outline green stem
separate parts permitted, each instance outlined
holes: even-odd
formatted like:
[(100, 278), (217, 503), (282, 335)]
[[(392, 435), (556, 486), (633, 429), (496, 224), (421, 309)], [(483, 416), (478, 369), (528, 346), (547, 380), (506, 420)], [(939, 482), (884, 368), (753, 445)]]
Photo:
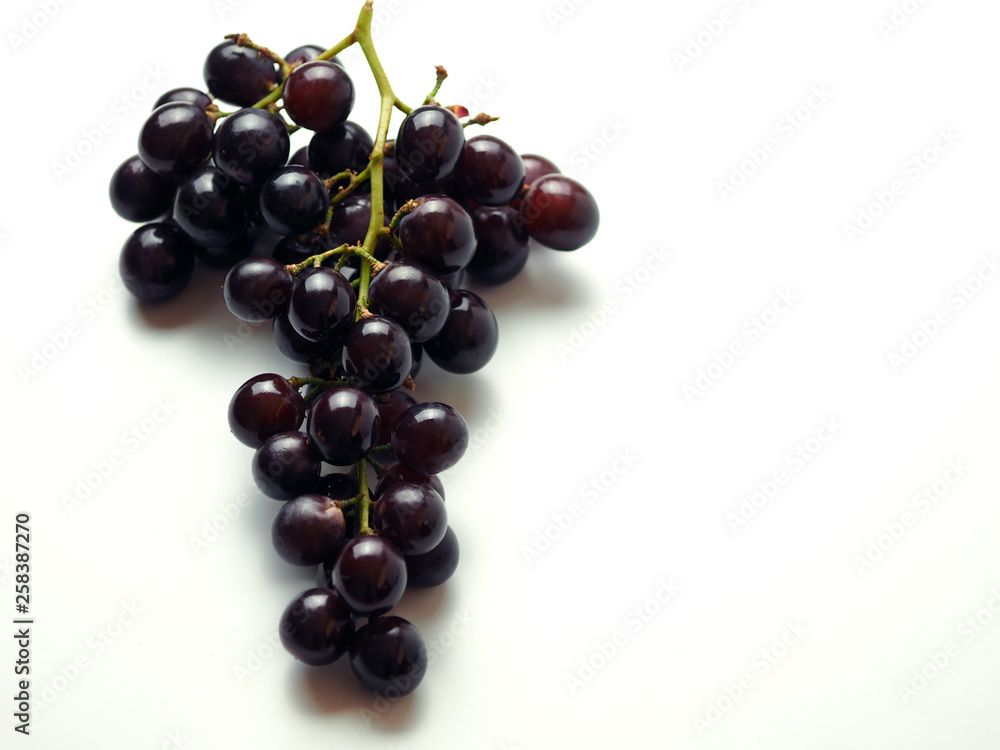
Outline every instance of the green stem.
[(290, 264), (286, 266), (290, 274), (294, 277), (309, 268), (321, 265), (323, 261), (334, 255), (355, 252), (354, 247), (345, 243), (345, 244), (319, 254), (311, 256), (298, 264)]
[(368, 487), (367, 476), (367, 468), (365, 459), (361, 459), (356, 466), (359, 482), (359, 490), (358, 501), (359, 499), (358, 513), (360, 526), (359, 535), (365, 535), (374, 533), (369, 526), (369, 516), (371, 501)]
[[(369, 226), (361, 249), (370, 256), (374, 255), (375, 247), (384, 226), (384, 202), (383, 159), (389, 124), (393, 109), (401, 103), (393, 91), (374, 46), (371, 31), (373, 9), (371, 0), (361, 9), (355, 33), (355, 37), (365, 56), (377, 84), (381, 101), (379, 120), (374, 145), (369, 164), (372, 207)], [(372, 272), (371, 259), (362, 257), (358, 295), (357, 316), (368, 306), (368, 295)]]
[(436, 78), (434, 87), (431, 91), (425, 98), (423, 102), (424, 105), (431, 104), (434, 100), (448, 74), (445, 68), (441, 66), (436, 66)]
[(352, 45), (357, 41), (357, 28), (339, 42), (316, 57), (315, 60), (329, 60)]
[(356, 175), (349, 172), (345, 174), (335, 175), (326, 181), (329, 190), (339, 177), (341, 179), (349, 175), (350, 179), (348, 184), (340, 189), (335, 195), (331, 196), (330, 201), (331, 206), (335, 205), (352, 193), (361, 184), (370, 178), (371, 170), (370, 165)]
[(306, 385), (313, 385), (323, 388), (327, 388), (336, 386), (347, 385), (345, 381), (328, 380), (314, 377), (292, 377), (287, 379), (294, 389), (298, 389)]

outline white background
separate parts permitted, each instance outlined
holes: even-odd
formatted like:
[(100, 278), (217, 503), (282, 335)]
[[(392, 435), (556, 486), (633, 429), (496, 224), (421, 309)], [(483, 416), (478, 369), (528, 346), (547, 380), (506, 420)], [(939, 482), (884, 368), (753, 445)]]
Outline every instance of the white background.
[[(353, 27), (356, 3), (184, 0), (156, 6), (102, 0), (9, 0), (3, 12), (2, 60), (8, 73), (0, 209), (5, 302), (0, 613), (14, 619), (14, 513), (31, 513), (31, 738), (13, 736), (14, 639), (0, 638), (1, 744), (52, 749), (141, 748), (994, 748), (1000, 740), (1000, 583), (998, 286), (992, 267), (998, 232), (997, 4), (979, 0), (899, 3), (913, 13), (895, 16), (891, 0), (824, 3), (766, 0), (669, 3), (382, 1), (377, 47), (397, 93), (413, 104), (430, 88), (436, 63), (452, 72), (439, 99), (502, 116), (489, 130), (524, 152), (545, 153), (596, 193), (603, 214), (599, 237), (573, 255), (535, 248), (525, 274), (505, 288), (482, 291), (501, 321), (501, 345), (488, 369), (454, 378), (428, 367), (416, 395), (451, 402), (467, 416), (476, 449), (446, 477), (449, 516), (463, 546), (460, 570), (444, 588), (405, 599), (400, 608), (434, 644), (436, 658), (417, 693), (384, 707), (355, 685), (346, 663), (311, 671), (270, 645), (281, 609), (313, 576), (278, 561), (267, 538), (277, 504), (256, 492), (249, 475), (250, 451), (229, 435), (225, 409), (235, 387), (258, 372), (298, 373), (273, 348), (268, 327), (241, 330), (221, 302), (221, 274), (204, 272), (180, 299), (159, 309), (143, 309), (116, 286), (118, 252), (133, 227), (113, 214), (105, 194), (112, 169), (134, 152), (137, 133), (154, 98), (174, 86), (200, 86), (203, 56), (224, 34), (243, 31), (282, 52), (302, 43), (333, 44)], [(353, 118), (375, 131), (375, 88), (357, 56), (345, 56), (359, 90)], [(123, 457), (106, 478), (91, 476), (115, 450)], [(76, 506), (66, 503), (88, 477), (98, 486)], [(848, 236), (861, 214), (877, 217), (861, 235)], [(889, 359), (915, 338), (920, 347), (903, 361)], [(721, 194), (735, 172), (751, 173), (737, 189)]]

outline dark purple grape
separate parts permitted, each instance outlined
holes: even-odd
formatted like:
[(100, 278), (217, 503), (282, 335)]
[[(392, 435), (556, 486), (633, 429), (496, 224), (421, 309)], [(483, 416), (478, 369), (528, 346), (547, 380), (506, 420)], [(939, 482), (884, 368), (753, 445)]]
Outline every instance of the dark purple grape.
[(351, 668), (361, 684), (376, 694), (393, 699), (409, 694), (418, 686), (426, 672), (428, 661), (428, 652), (423, 640), (415, 626), (405, 619), (395, 616), (387, 616), (367, 623), (358, 629), (351, 644), (349, 657)]
[(320, 253), (322, 249), (314, 236), (310, 235), (303, 237), (292, 235), (281, 238), (272, 250), (272, 258), (284, 265), (292, 265), (301, 263), (311, 256)]
[(371, 396), (360, 389), (352, 386), (338, 386), (326, 390), (315, 399), (309, 411), (307, 430), (313, 446), (325, 461), (336, 466), (346, 466), (356, 463), (366, 456), (374, 446), (379, 433), (379, 417), (377, 407)]
[(382, 493), (376, 504), (373, 516), (374, 526), (380, 535), (392, 542), (402, 554), (421, 554), (430, 551), (442, 540), (447, 528), (447, 512), (442, 498), (432, 489), (425, 485), (409, 484), (392, 485)]
[[(547, 174), (559, 174), (560, 170), (552, 161), (542, 156), (531, 154), (522, 154), (521, 157), (525, 170), (525, 175), (524, 186), (529, 188), (531, 184)], [(521, 193), (508, 205), (515, 210), (519, 210), (524, 189), (522, 188)]]
[(408, 409), (417, 404), (415, 398), (405, 391), (397, 389), (387, 393), (379, 394), (375, 399), (379, 410), (380, 418), (380, 430), (376, 445), (386, 445), (390, 443), (392, 429), (398, 417)]
[(279, 624), (279, 636), (283, 645), (292, 656), (306, 664), (313, 666), (321, 666), (331, 664), (348, 651), (355, 633), (354, 615), (338, 593), (326, 588), (314, 588), (305, 591), (296, 596), (283, 612)]
[(203, 110), (192, 104), (184, 102), (172, 102), (155, 109), (149, 116), (141, 128), (138, 143), (138, 156), (154, 172), (162, 176), (175, 179), (186, 176), (203, 164), (210, 155), (213, 135), (213, 123)]
[[(325, 52), (325, 48), (317, 45), (307, 44), (296, 48), (284, 56), (285, 61), (291, 65), (298, 63), (305, 63), (313, 60)], [(343, 66), (340, 60), (335, 55), (330, 62)]]
[(174, 201), (173, 216), (179, 227), (198, 244), (209, 246), (222, 246), (234, 241), (243, 233), (248, 223), (248, 216), (240, 189), (234, 181), (215, 168), (206, 166), (199, 169), (179, 185)]
[(321, 477), (318, 489), (319, 492), (335, 500), (347, 500), (356, 497), (359, 493), (359, 483), (356, 477), (350, 474), (338, 473), (330, 473)]
[(351, 382), (371, 393), (387, 392), (401, 386), (411, 371), (412, 355), (409, 340), (404, 329), (397, 322), (382, 316), (375, 315), (353, 322), (345, 337), (342, 358), (344, 369)]
[(437, 275), (419, 264), (408, 261), (399, 261), (390, 264), (379, 272), (372, 281), (369, 290), (369, 306), (371, 311), (392, 319), (401, 325), (412, 341), (420, 343), (427, 340), (439, 332), (447, 319), (449, 307), (448, 291)]
[(270, 319), (287, 311), (294, 279), (285, 266), (272, 258), (261, 256), (255, 256), (241, 261), (234, 265), (227, 274), (223, 286), (225, 302), (229, 310), (238, 318), (251, 322), (259, 322)]
[(479, 370), (491, 359), (498, 345), (498, 327), (494, 314), (482, 298), (469, 290), (457, 290), (450, 293), (450, 313), (442, 331), (423, 345), (426, 353), (434, 363), (448, 372), (466, 374)]
[(386, 200), (391, 203), (391, 197), (395, 191), (398, 184), (405, 178), (399, 169), (395, 154), (395, 149), (394, 140), (391, 139), (386, 142), (383, 152), (383, 184)]
[(305, 402), (300, 393), (282, 376), (269, 373), (253, 377), (239, 387), (230, 401), (228, 412), (230, 429), (238, 440), (248, 446), (258, 448), (270, 437), (280, 432), (297, 431), (301, 426), (306, 410)]
[(530, 185), (542, 177), (549, 174), (556, 174), (560, 173), (559, 168), (550, 160), (545, 157), (533, 154), (522, 154), (521, 158), (525, 171), (525, 185)]
[(508, 204), (517, 197), (524, 183), (525, 171), (521, 158), (507, 143), (491, 135), (481, 134), (467, 140), (459, 167), (456, 173), (457, 182), (466, 197), (485, 206), (502, 206)]
[(216, 98), (241, 107), (249, 107), (269, 94), (272, 88), (281, 82), (281, 76), (276, 65), (257, 51), (249, 47), (241, 46), (232, 41), (227, 40), (216, 46), (208, 55), (203, 68), (203, 74), (208, 89)]
[(224, 118), (216, 131), (213, 152), (216, 167), (239, 183), (245, 185), (261, 182), (275, 170), (285, 165), (290, 152), (290, 138), (284, 121), (278, 116), (258, 108), (244, 108)]
[(224, 269), (228, 270), (236, 263), (248, 257), (252, 252), (256, 241), (257, 227), (250, 221), (244, 230), (237, 238), (226, 244), (217, 246), (195, 245), (195, 253), (199, 260), (204, 264), (213, 268)]
[[(391, 437), (391, 429), (399, 415), (411, 406), (418, 402), (404, 390), (398, 389), (387, 393), (378, 394), (375, 398), (379, 411), (380, 419), (380, 429), (375, 448), (368, 457), (384, 466), (390, 466), (396, 464), (397, 460), (389, 445)], [(411, 366), (411, 375), (414, 370)]]
[(449, 274), (440, 274), (439, 276), (444, 284), (448, 288), (449, 292), (456, 291), (462, 288), (467, 274), (465, 268), (464, 268)]
[(206, 93), (198, 89), (187, 87), (182, 87), (169, 90), (160, 96), (156, 101), (153, 107), (154, 110), (163, 105), (172, 102), (183, 102), (193, 104), (203, 111), (213, 103), (211, 97)]
[(410, 374), (412, 378), (416, 378), (421, 368), (423, 360), (423, 348), (421, 344), (417, 343), (411, 343), (412, 362)]
[(459, 203), (462, 199), (462, 195), (454, 177), (451, 177), (439, 182), (420, 184), (414, 183), (404, 177), (396, 183), (392, 194), (394, 207), (397, 211), (410, 200), (433, 195), (448, 197)]
[(437, 105), (425, 105), (412, 110), (401, 123), (395, 142), (395, 156), (401, 172), (414, 183), (428, 183), (441, 181), (454, 173), (462, 156), (465, 139), (462, 124), (453, 112)]
[(329, 206), (329, 196), (324, 182), (310, 169), (295, 165), (284, 167), (270, 174), (262, 184), (260, 192), (260, 211), (269, 230), (282, 235), (296, 235), (305, 233), (322, 223)]
[(507, 206), (494, 208), (481, 207), (471, 212), (477, 237), (477, 246), (474, 256), (466, 268), (471, 279), (477, 283), (491, 285), (506, 283), (518, 275), (527, 263), (529, 252), (529, 235), (519, 212)]
[(459, 560), (459, 547), (457, 537), (449, 525), (441, 542), (429, 551), (420, 555), (404, 556), (407, 568), (407, 587), (412, 588), (430, 588), (440, 585), (449, 579), (457, 568)]
[(358, 614), (371, 616), (386, 612), (398, 602), (404, 592), (406, 584), (406, 568), (402, 555), (389, 541), (379, 536), (366, 535), (353, 538), (345, 543), (333, 566), (331, 578), (334, 588), (340, 592), (352, 610)]
[(346, 520), (339, 501), (321, 494), (302, 494), (288, 501), (281, 507), (272, 524), (272, 543), (279, 556), (288, 563), (300, 566), (313, 566), (331, 558), (344, 541), (346, 534)]
[(354, 104), (355, 94), (352, 80), (340, 65), (326, 61), (310, 61), (294, 69), (286, 80), (283, 92), (283, 101), (286, 113), (298, 125), (317, 132), (330, 130), (346, 122)]
[(339, 349), (333, 348), (326, 342), (315, 342), (300, 336), (291, 325), (287, 315), (281, 314), (275, 317), (272, 329), (273, 338), (277, 348), (285, 357), (294, 362), (302, 364), (312, 364), (337, 358), (339, 360)]
[(133, 295), (144, 302), (159, 303), (175, 298), (189, 283), (193, 274), (195, 262), (195, 249), (189, 239), (175, 226), (162, 223), (153, 223), (137, 228), (125, 243), (120, 255), (119, 268), (124, 285)]
[(134, 222), (148, 222), (163, 216), (171, 210), (175, 186), (171, 180), (155, 173), (136, 155), (127, 159), (115, 170), (110, 181), (109, 196), (113, 208), (121, 217)]
[(312, 267), (300, 273), (293, 284), (288, 314), (290, 323), (297, 333), (307, 339), (315, 341), (337, 342), (345, 335), (353, 322), (356, 297), (355, 292), (343, 275), (333, 269), (324, 267)]
[(271, 498), (279, 500), (285, 500), (314, 491), (319, 483), (320, 475), (320, 458), (311, 447), (307, 435), (300, 431), (289, 431), (275, 434), (268, 438), (256, 451), (252, 461), (252, 474), (255, 484), (262, 493)]
[(369, 133), (351, 120), (331, 129), (314, 135), (310, 141), (308, 153), (311, 168), (323, 177), (328, 178), (345, 170), (362, 171), (367, 165), (375, 144)]
[(463, 268), (471, 261), (476, 249), (476, 238), (472, 218), (455, 200), (442, 196), (428, 196), (418, 200), (419, 205), (401, 219), (399, 226), (399, 238), (403, 246), (406, 257), (442, 274), (453, 273)]
[(578, 182), (560, 174), (550, 174), (535, 181), (522, 201), (520, 211), (529, 234), (541, 244), (556, 250), (571, 251), (579, 248), (588, 243), (596, 234), (599, 224), (599, 210), (593, 195)]
[(411, 407), (398, 418), (392, 430), (391, 439), (393, 450), (400, 462), (416, 472), (427, 475), (437, 474), (453, 466), (464, 454), (469, 444), (469, 432), (464, 419), (452, 406), (438, 402), (424, 402)]
[[(330, 227), (330, 239), (332, 248), (344, 244), (356, 245), (362, 243), (369, 229), (372, 206), (370, 194), (355, 192), (336, 204), (333, 209)], [(392, 246), (387, 237), (378, 240), (374, 254), (380, 260), (386, 257)], [(392, 214), (383, 208), (383, 225), (388, 226)]]
[(308, 146), (303, 146), (296, 150), (290, 157), (288, 161), (288, 165), (298, 165), (306, 168), (310, 168), (310, 164), (308, 156)]
[(372, 496), (377, 500), (383, 492), (394, 485), (408, 483), (428, 486), (436, 492), (444, 499), (445, 495), (443, 484), (437, 476), (421, 474), (410, 469), (402, 464), (397, 464), (388, 469), (383, 475), (377, 484)]

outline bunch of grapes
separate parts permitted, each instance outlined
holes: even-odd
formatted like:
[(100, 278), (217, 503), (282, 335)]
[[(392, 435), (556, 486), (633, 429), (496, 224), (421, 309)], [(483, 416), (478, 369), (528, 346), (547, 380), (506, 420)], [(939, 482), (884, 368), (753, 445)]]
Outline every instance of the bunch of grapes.
[[(275, 345), (291, 362), (308, 367), (308, 375), (287, 377), (268, 372), (249, 379), (234, 393), (227, 413), (235, 438), (255, 449), (251, 473), (262, 493), (283, 503), (272, 524), (272, 543), (280, 558), (293, 565), (317, 567), (317, 585), (295, 596), (281, 617), (279, 633), (289, 653), (308, 665), (328, 665), (346, 653), (359, 682), (378, 694), (412, 692), (424, 674), (428, 655), (415, 625), (389, 613), (407, 588), (440, 586), (456, 571), (460, 547), (448, 521), (440, 473), (457, 464), (470, 442), (466, 422), (455, 409), (441, 402), (418, 402), (411, 394), (424, 355), (449, 373), (473, 373), (488, 363), (498, 346), (497, 319), (482, 297), (462, 286), (466, 278), (485, 286), (509, 282), (526, 266), (530, 238), (553, 249), (574, 250), (589, 242), (598, 230), (598, 209), (591, 194), (542, 156), (522, 155), (491, 134), (465, 138), (465, 127), (494, 120), (434, 100), (447, 73), (439, 67), (434, 87), (421, 106), (409, 108), (392, 92), (371, 41), (369, 1), (353, 33), (329, 50), (308, 44), (281, 57), (237, 34), (210, 51), (204, 69), (208, 93), (187, 87), (164, 93), (140, 131), (138, 153), (119, 166), (111, 179), (111, 204), (123, 218), (144, 223), (121, 249), (120, 268), (125, 286), (143, 302), (160, 303), (178, 296), (192, 278), (197, 262), (228, 269), (223, 287), (227, 308), (242, 321), (271, 322)], [(382, 104), (375, 137), (350, 119), (355, 97), (354, 82), (335, 55), (355, 42), (362, 46), (378, 85)], [(290, 133), (301, 128), (314, 132), (307, 147), (290, 156)], [(405, 113), (394, 141), (386, 140), (392, 110)], [(217, 100), (239, 108), (224, 113)]]

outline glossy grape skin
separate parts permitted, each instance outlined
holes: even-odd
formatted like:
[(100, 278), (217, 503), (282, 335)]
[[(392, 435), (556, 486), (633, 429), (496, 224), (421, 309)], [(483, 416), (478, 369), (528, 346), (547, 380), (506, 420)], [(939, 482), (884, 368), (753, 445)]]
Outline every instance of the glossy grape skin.
[(165, 215), (172, 208), (175, 185), (171, 180), (155, 173), (136, 155), (125, 160), (113, 173), (109, 188), (109, 197), (113, 208), (122, 218), (135, 222), (150, 222)]
[(295, 658), (310, 666), (321, 666), (331, 664), (348, 651), (355, 633), (355, 621), (353, 613), (336, 591), (323, 588), (314, 588), (305, 591), (296, 596), (283, 612), (279, 622), (279, 636), (284, 647)]
[(465, 197), (485, 206), (502, 206), (508, 204), (518, 196), (525, 181), (525, 170), (520, 156), (505, 142), (491, 135), (481, 134), (467, 140), (461, 162), (456, 174), (456, 180)]
[(329, 343), (312, 341), (299, 335), (291, 324), (286, 313), (275, 316), (272, 328), (272, 335), (276, 346), (280, 353), (290, 360), (300, 364), (311, 364), (330, 359), (335, 356), (339, 358), (339, 350), (332, 348)]
[(334, 588), (342, 594), (345, 600), (355, 613), (370, 616), (386, 612), (398, 602), (404, 592), (406, 584), (406, 571), (405, 562), (399, 551), (387, 540), (379, 536), (364, 535), (350, 539), (343, 546), (333, 566), (331, 577)]
[(356, 497), (359, 493), (359, 482), (355, 477), (349, 474), (339, 473), (331, 473), (321, 477), (318, 488), (319, 492), (335, 500), (347, 500)]
[(228, 412), (230, 429), (239, 441), (253, 448), (258, 448), (270, 437), (280, 432), (298, 431), (305, 416), (306, 406), (301, 394), (282, 376), (270, 372), (251, 378), (238, 388), (230, 402)]
[(310, 566), (317, 565), (330, 558), (340, 547), (346, 536), (346, 520), (339, 501), (321, 494), (302, 494), (283, 504), (272, 524), (272, 543), (279, 556), (288, 563), (299, 566)]
[(508, 206), (494, 208), (482, 207), (473, 210), (472, 216), (477, 236), (477, 246), (475, 254), (466, 269), (471, 279), (478, 284), (497, 285), (510, 281), (522, 271), (528, 260), (530, 246), (529, 235), (519, 212)]
[[(308, 44), (296, 48), (283, 57), (291, 65), (297, 63), (303, 63), (311, 61), (315, 59), (325, 51), (325, 48), (318, 45)], [(343, 66), (342, 62), (335, 56), (328, 61)]]
[(307, 168), (311, 168), (308, 156), (308, 146), (302, 146), (295, 151), (289, 158), (288, 163), (290, 165), (298, 165)]
[(408, 409), (417, 404), (415, 398), (405, 391), (397, 389), (377, 396), (375, 400), (379, 410), (380, 418), (380, 430), (376, 445), (389, 445), (391, 438), (391, 431), (397, 419)]
[(290, 273), (284, 265), (274, 259), (264, 256), (255, 256), (238, 262), (227, 273), (223, 285), (224, 297), (227, 307), (236, 317), (249, 322), (263, 322), (287, 311), (292, 291), (293, 279)]
[(261, 182), (275, 170), (285, 165), (290, 151), (290, 138), (284, 121), (278, 116), (257, 108), (244, 108), (224, 118), (219, 125), (214, 138), (213, 156), (216, 167), (243, 186)]
[(442, 482), (437, 476), (421, 474), (412, 470), (400, 463), (389, 468), (383, 475), (377, 484), (373, 493), (373, 498), (378, 499), (384, 491), (397, 484), (408, 483), (428, 486), (444, 499), (445, 491)]
[(321, 463), (319, 457), (312, 448), (305, 433), (298, 431), (279, 432), (270, 437), (256, 450), (251, 464), (254, 483), (264, 495), (277, 500), (286, 500), (314, 491), (319, 483)]
[[(302, 263), (311, 256), (321, 253), (336, 246), (325, 239), (314, 235), (308, 235), (304, 237), (293, 235), (281, 238), (272, 251), (272, 257), (285, 265)], [(334, 258), (323, 261), (323, 265), (333, 265), (338, 258)]]
[(395, 184), (395, 188), (392, 193), (394, 207), (397, 212), (407, 201), (434, 195), (447, 197), (460, 203), (463, 198), (455, 178), (451, 177), (438, 182), (423, 184), (414, 183), (405, 177)]
[(266, 96), (274, 85), (281, 83), (281, 76), (275, 64), (252, 48), (238, 45), (234, 42), (227, 40), (214, 47), (207, 57), (203, 69), (203, 73), (207, 88), (216, 97), (222, 101), (242, 107), (249, 107)]
[(228, 270), (236, 263), (246, 258), (252, 253), (256, 239), (257, 229), (253, 223), (248, 223), (243, 232), (235, 239), (223, 245), (207, 245), (195, 244), (195, 250), (196, 256), (201, 263), (212, 268)]
[(161, 303), (174, 298), (181, 293), (191, 280), (195, 265), (195, 249), (189, 239), (173, 225), (162, 223), (153, 223), (137, 228), (123, 245), (119, 261), (119, 270), (125, 287), (136, 297), (144, 302)]
[(561, 174), (550, 174), (535, 181), (522, 201), (520, 211), (529, 234), (541, 244), (556, 250), (571, 251), (579, 248), (588, 243), (596, 234), (599, 224), (599, 210), (593, 195), (578, 182)]
[(243, 233), (248, 224), (248, 217), (242, 194), (237, 184), (217, 169), (207, 166), (199, 169), (179, 184), (174, 200), (173, 217), (179, 227), (198, 244), (209, 246), (222, 246), (234, 241)]
[(199, 109), (204, 110), (212, 104), (212, 99), (208, 94), (198, 89), (187, 87), (182, 87), (169, 90), (160, 96), (154, 104), (152, 109), (154, 110), (166, 103), (175, 102), (183, 102), (195, 105)]
[(214, 127), (210, 118), (197, 106), (184, 102), (172, 102), (155, 109), (141, 127), (138, 143), (138, 156), (154, 172), (167, 178), (176, 179), (186, 176), (203, 164), (210, 154)]
[(447, 528), (447, 512), (442, 498), (432, 489), (424, 485), (402, 483), (391, 486), (384, 491), (376, 504), (373, 516), (374, 527), (380, 535), (392, 542), (402, 554), (420, 554), (431, 551), (443, 538)]
[(318, 132), (329, 130), (347, 121), (354, 104), (355, 94), (353, 82), (341, 66), (329, 61), (310, 61), (294, 69), (285, 81), (283, 100), (286, 112), (293, 122), (305, 128)]
[(362, 390), (353, 386), (338, 386), (324, 391), (312, 402), (307, 422), (307, 431), (313, 446), (325, 461), (336, 466), (347, 466), (356, 463), (366, 456), (374, 446), (379, 433), (379, 416), (377, 407), (371, 396)]
[[(346, 243), (352, 245), (362, 243), (368, 231), (372, 207), (370, 194), (354, 192), (334, 206), (331, 218), (329, 240), (332, 248)], [(388, 237), (377, 239), (373, 256), (380, 260), (384, 260), (392, 250), (392, 244)], [(388, 226), (392, 213), (391, 208), (383, 205), (383, 226)], [(351, 258), (349, 262), (353, 267), (357, 264), (355, 258)]]
[(464, 289), (451, 292), (449, 317), (442, 331), (436, 336), (423, 344), (426, 354), (441, 368), (451, 373), (467, 374), (481, 369), (492, 357), (498, 345), (498, 327), (494, 314), (482, 298), (470, 291)]
[(411, 340), (418, 343), (425, 341), (438, 333), (444, 325), (448, 315), (449, 305), (448, 290), (434, 273), (417, 263), (406, 261), (398, 261), (390, 264), (379, 272), (372, 281), (369, 290), (369, 308), (372, 312), (391, 318), (402, 326)]
[(410, 374), (412, 378), (416, 378), (421, 368), (423, 360), (423, 348), (421, 344), (413, 342), (411, 342), (412, 364)]
[(420, 684), (427, 669), (428, 655), (426, 646), (416, 627), (405, 619), (395, 616), (386, 616), (368, 623), (357, 630), (350, 648), (349, 660), (354, 674), (363, 685), (374, 693), (393, 699), (411, 693)]
[(439, 276), (450, 292), (461, 289), (465, 281), (467, 274), (467, 270), (464, 268), (449, 274), (440, 274)]
[(454, 113), (437, 105), (425, 105), (412, 110), (401, 123), (395, 142), (395, 156), (400, 170), (407, 178), (416, 183), (440, 182), (454, 173), (461, 159), (465, 142), (465, 137), (461, 123)]
[(416, 472), (427, 475), (438, 474), (453, 466), (464, 454), (469, 444), (469, 432), (464, 418), (451, 406), (438, 402), (424, 402), (411, 407), (398, 418), (392, 430), (391, 439), (393, 451), (401, 463)]
[(428, 552), (418, 555), (404, 556), (407, 568), (407, 588), (431, 588), (442, 584), (452, 576), (458, 566), (460, 554), (457, 536), (449, 525), (441, 542)]
[(314, 171), (292, 164), (271, 173), (262, 184), (260, 192), (260, 211), (266, 225), (271, 231), (285, 236), (303, 234), (319, 225), (325, 218), (329, 203), (329, 195), (324, 183)]
[(476, 249), (476, 238), (472, 219), (457, 202), (447, 197), (434, 195), (418, 199), (418, 206), (403, 217), (399, 224), (399, 237), (407, 257), (441, 274), (448, 274), (461, 270), (471, 261)]
[(400, 387), (411, 371), (412, 357), (409, 340), (404, 329), (393, 320), (382, 316), (374, 315), (355, 321), (348, 330), (344, 342), (342, 362), (349, 381), (371, 393), (383, 393)]
[(356, 303), (356, 293), (342, 274), (330, 268), (314, 266), (299, 274), (293, 284), (288, 314), (293, 329), (308, 340), (334, 342), (339, 341), (347, 332), (354, 321), (354, 310)]
[(349, 169), (360, 173), (367, 165), (375, 143), (365, 129), (350, 120), (331, 129), (314, 135), (310, 141), (308, 149), (308, 156), (311, 168), (325, 179)]
[(549, 174), (559, 174), (560, 170), (557, 165), (546, 157), (534, 154), (522, 154), (521, 159), (525, 169), (525, 185), (531, 185), (540, 178)]

